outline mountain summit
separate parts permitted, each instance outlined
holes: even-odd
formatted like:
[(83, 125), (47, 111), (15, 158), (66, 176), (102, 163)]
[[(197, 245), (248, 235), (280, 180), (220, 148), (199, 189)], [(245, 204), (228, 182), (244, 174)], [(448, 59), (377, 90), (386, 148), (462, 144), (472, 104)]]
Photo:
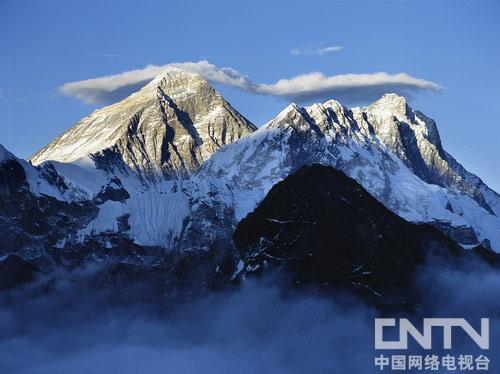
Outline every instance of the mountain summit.
[(256, 127), (240, 114), (199, 75), (172, 67), (164, 71), (140, 90), (121, 101), (112, 105), (95, 111), (31, 157), (31, 162), (36, 165), (49, 160), (67, 163), (86, 157), (92, 158), (96, 164), (123, 163), (132, 170), (147, 177), (169, 177), (181, 175), (194, 171), (215, 152), (220, 148), (254, 131)]

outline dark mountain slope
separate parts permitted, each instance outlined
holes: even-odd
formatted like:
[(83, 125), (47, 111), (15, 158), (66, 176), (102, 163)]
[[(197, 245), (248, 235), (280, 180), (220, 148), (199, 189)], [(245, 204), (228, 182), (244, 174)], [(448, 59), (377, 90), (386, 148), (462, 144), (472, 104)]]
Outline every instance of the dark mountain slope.
[(44, 255), (46, 251), (56, 245), (59, 240), (76, 233), (78, 229), (82, 228), (97, 215), (98, 208), (89, 202), (65, 202), (43, 194), (34, 194), (30, 189), (25, 170), (18, 160), (13, 158), (0, 163), (0, 255), (16, 253), (25, 258), (32, 258)]
[(431, 253), (446, 256), (462, 254), (462, 248), (435, 228), (428, 225), (417, 225), (409, 223), (389, 210), (374, 198), (353, 179), (333, 168), (319, 165), (304, 166), (295, 173), (273, 187), (262, 203), (239, 224), (234, 234), (234, 240), (246, 266), (247, 273), (261, 272), (267, 267), (284, 267), (291, 273), (298, 284), (305, 282), (344, 287), (356, 290), (378, 302), (412, 302), (411, 281), (415, 271)]

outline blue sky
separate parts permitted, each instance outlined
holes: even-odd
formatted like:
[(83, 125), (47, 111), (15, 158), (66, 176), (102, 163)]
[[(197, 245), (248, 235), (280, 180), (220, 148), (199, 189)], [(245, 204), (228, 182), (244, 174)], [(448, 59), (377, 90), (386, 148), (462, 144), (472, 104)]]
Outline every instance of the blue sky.
[[(271, 84), (279, 80), (319, 71), (328, 76), (343, 74), (401, 73), (443, 86), (442, 92), (415, 90), (409, 103), (437, 121), (445, 148), (470, 170), (476, 173), (495, 189), (500, 192), (500, 175), (497, 164), (500, 159), (500, 21), (500, 2), (495, 0), (471, 1), (462, 0), (434, 1), (419, 0), (371, 1), (132, 1), (50, 1), (0, 0), (0, 143), (21, 157), (27, 157), (102, 104), (90, 104), (63, 94), (59, 88), (66, 83), (115, 74), (152, 65), (205, 60), (217, 67), (231, 67), (255, 82)], [(218, 83), (217, 88), (241, 112), (258, 125), (270, 119), (288, 104), (289, 97), (260, 95)], [(369, 98), (359, 95), (351, 104), (366, 105)]]

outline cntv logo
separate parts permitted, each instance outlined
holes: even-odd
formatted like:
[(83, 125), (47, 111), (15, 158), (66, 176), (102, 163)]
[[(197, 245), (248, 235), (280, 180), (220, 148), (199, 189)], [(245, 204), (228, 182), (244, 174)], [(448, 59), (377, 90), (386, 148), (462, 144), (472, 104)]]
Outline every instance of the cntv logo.
[(411, 335), (422, 348), (428, 350), (433, 348), (432, 339), (432, 328), (442, 328), (443, 334), (443, 349), (452, 349), (452, 331), (453, 327), (460, 327), (482, 350), (489, 350), (489, 318), (481, 318), (481, 329), (479, 334), (464, 318), (423, 318), (423, 332), (421, 333), (407, 318), (399, 318), (399, 341), (385, 341), (383, 338), (383, 332), (384, 328), (396, 327), (396, 319), (392, 318), (383, 318), (379, 319), (375, 319), (375, 349), (382, 350), (403, 350), (408, 349), (408, 335)]

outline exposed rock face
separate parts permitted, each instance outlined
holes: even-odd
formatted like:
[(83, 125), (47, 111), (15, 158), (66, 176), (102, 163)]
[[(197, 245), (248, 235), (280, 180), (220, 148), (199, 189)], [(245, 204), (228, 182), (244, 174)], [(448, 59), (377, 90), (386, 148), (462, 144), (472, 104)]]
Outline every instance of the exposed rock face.
[(76, 238), (77, 231), (83, 228), (97, 216), (98, 208), (90, 202), (66, 202), (44, 194), (37, 194), (32, 192), (24, 165), (14, 157), (0, 162), (0, 231), (2, 239), (0, 243), (0, 256), (14, 253), (26, 259), (44, 256), (50, 248), (56, 247), (58, 242), (63, 239)]
[[(479, 242), (479, 241), (474, 231), (471, 227), (465, 226), (458, 226), (454, 227), (450, 225), (446, 222), (435, 221), (430, 224), (438, 229), (444, 233), (449, 237), (455, 241), (465, 246), (476, 246)], [(487, 248), (490, 246), (486, 244)]]
[(436, 123), (422, 113), (411, 109), (404, 98), (393, 94), (387, 94), (363, 111), (353, 110), (354, 116), (372, 126), (374, 132), (382, 141), (388, 147), (419, 177), (427, 183), (434, 184), (445, 187), (450, 187), (473, 197), (484, 209), (493, 214), (496, 214), (483, 195), (477, 185), (479, 181), (470, 183), (472, 175), (458, 166), (456, 161), (448, 154), (443, 149)]
[(99, 158), (122, 160), (129, 168), (149, 179), (184, 175), (195, 170), (218, 149), (254, 131), (256, 127), (235, 110), (201, 76), (171, 67), (140, 90), (122, 101), (94, 112), (44, 148), (33, 155), (30, 160), (36, 165), (48, 160), (53, 160), (67, 163), (86, 157), (92, 157), (96, 163), (102, 163)]
[(263, 272), (268, 267), (283, 267), (292, 273), (296, 282), (302, 282), (345, 287), (353, 289), (382, 303), (410, 303), (415, 293), (409, 292), (416, 267), (423, 264), (427, 255), (436, 253), (446, 257), (461, 254), (462, 248), (439, 231), (428, 225), (411, 224), (390, 211), (374, 198), (355, 181), (342, 172), (326, 166), (314, 165), (302, 168), (274, 186), (257, 208), (239, 223), (234, 235), (235, 242), (245, 264), (245, 273)]

